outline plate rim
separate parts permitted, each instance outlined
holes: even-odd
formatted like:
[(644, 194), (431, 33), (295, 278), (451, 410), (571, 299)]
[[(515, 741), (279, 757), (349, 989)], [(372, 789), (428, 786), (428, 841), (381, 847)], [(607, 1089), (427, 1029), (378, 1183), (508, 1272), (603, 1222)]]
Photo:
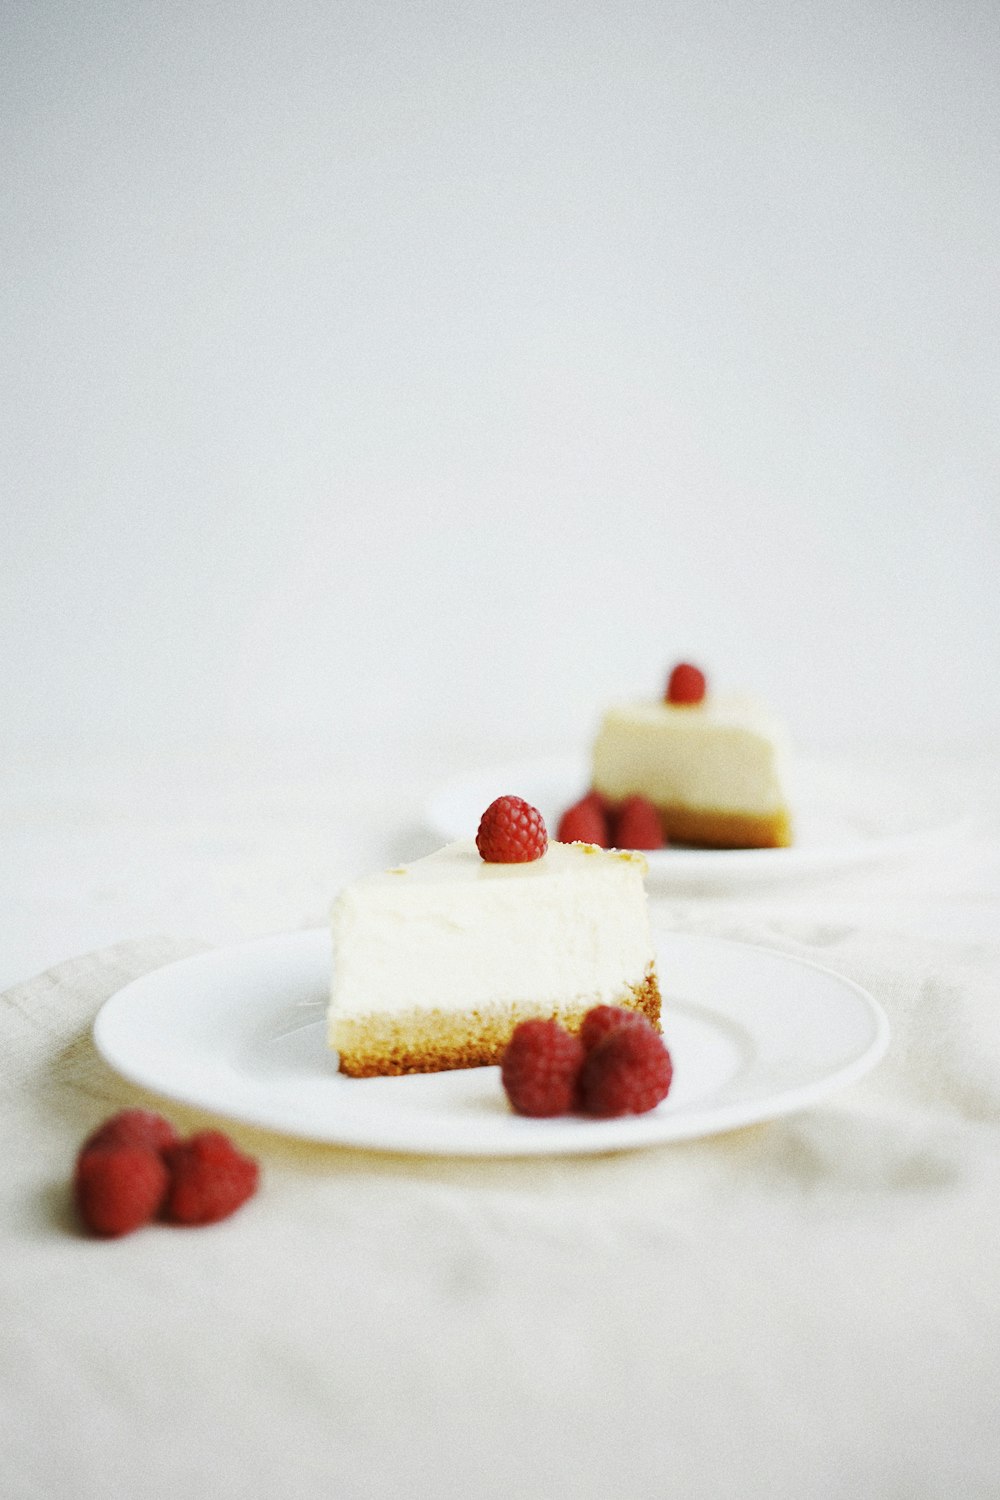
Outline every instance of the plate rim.
[[(168, 1085), (123, 1058), (107, 1034), (121, 1008), (135, 1003), (138, 995), (191, 966), (208, 967), (251, 957), (256, 950), (307, 946), (328, 937), (328, 929), (315, 927), (274, 933), (179, 958), (132, 980), (103, 1001), (92, 1024), (92, 1040), (103, 1061), (123, 1078), (153, 1094), (258, 1129), (324, 1146), (374, 1150), (391, 1154), (489, 1159), (563, 1155), (593, 1155), (701, 1139), (801, 1112), (864, 1076), (883, 1059), (891, 1039), (891, 1027), (883, 1006), (863, 986), (825, 964), (760, 943), (671, 929), (654, 921), (654, 941), (659, 955), (661, 944), (676, 940), (706, 952), (753, 953), (793, 969), (811, 970), (830, 978), (852, 995), (870, 1023), (871, 1037), (858, 1053), (820, 1077), (763, 1095), (722, 1105), (699, 1101), (681, 1111), (596, 1121), (563, 1116), (551, 1121), (511, 1117), (511, 1133), (487, 1144), (449, 1140), (446, 1144), (407, 1140), (390, 1129), (374, 1134), (363, 1116), (356, 1130), (334, 1117), (332, 1128), (319, 1132), (315, 1125), (283, 1123), (246, 1103), (210, 1101), (201, 1090)], [(694, 995), (683, 998), (713, 1012), (713, 1005)], [(573, 1130), (569, 1143), (551, 1127)], [(337, 1087), (354, 1082), (330, 1075)]]

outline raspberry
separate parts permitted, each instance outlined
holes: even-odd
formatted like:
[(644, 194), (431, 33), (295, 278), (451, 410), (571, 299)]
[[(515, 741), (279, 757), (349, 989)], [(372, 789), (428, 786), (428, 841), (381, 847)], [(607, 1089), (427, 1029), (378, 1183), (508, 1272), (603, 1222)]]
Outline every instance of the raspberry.
[(520, 1114), (536, 1117), (547, 1117), (566, 1113), (574, 1107), (578, 1074), (584, 1057), (582, 1042), (552, 1019), (533, 1019), (517, 1024), (504, 1052), (501, 1063), (501, 1078), (511, 1106)]
[(704, 699), (706, 692), (706, 678), (700, 669), (688, 663), (678, 663), (670, 673), (665, 699), (668, 703), (688, 705), (700, 703)]
[(591, 1008), (584, 1017), (580, 1032), (580, 1038), (586, 1052), (589, 1052), (612, 1031), (623, 1025), (631, 1024), (640, 1018), (639, 1013), (617, 1006), (603, 1004)]
[(641, 795), (634, 795), (625, 799), (617, 811), (614, 824), (615, 846), (622, 849), (653, 850), (661, 848), (665, 843), (659, 814), (651, 801)]
[(106, 1237), (117, 1237), (127, 1234), (152, 1220), (161, 1206), (168, 1184), (168, 1171), (161, 1157), (146, 1145), (126, 1142), (92, 1146), (79, 1153), (74, 1174), (73, 1190), (77, 1209), (84, 1224), (92, 1233)]
[(161, 1152), (178, 1140), (178, 1133), (170, 1122), (157, 1112), (136, 1108), (122, 1111), (109, 1118), (88, 1137), (81, 1148), (81, 1154), (96, 1146), (119, 1145), (142, 1145), (153, 1152)]
[(163, 1217), (174, 1224), (195, 1225), (214, 1223), (229, 1216), (257, 1190), (259, 1167), (255, 1160), (241, 1153), (224, 1133), (210, 1129), (198, 1132), (185, 1141), (178, 1142), (168, 1148), (165, 1155), (170, 1174), (170, 1182), (163, 1208)]
[(634, 1023), (616, 1026), (587, 1054), (579, 1080), (579, 1093), (582, 1110), (592, 1115), (606, 1118), (629, 1114), (640, 1114), (651, 1110), (667, 1096), (672, 1078), (672, 1063), (669, 1052), (654, 1028), (644, 1017), (636, 1016)]
[(580, 801), (592, 805), (598, 809), (607, 817), (612, 813), (614, 804), (610, 798), (595, 788), (591, 788)]
[(582, 842), (606, 848), (611, 843), (608, 819), (595, 794), (589, 794), (565, 810), (558, 825), (557, 838), (560, 842)]
[(541, 857), (546, 851), (548, 840), (544, 823), (538, 810), (517, 796), (502, 796), (491, 803), (482, 816), (476, 838), (476, 844), (482, 858), (489, 863), (515, 863), (532, 861)]

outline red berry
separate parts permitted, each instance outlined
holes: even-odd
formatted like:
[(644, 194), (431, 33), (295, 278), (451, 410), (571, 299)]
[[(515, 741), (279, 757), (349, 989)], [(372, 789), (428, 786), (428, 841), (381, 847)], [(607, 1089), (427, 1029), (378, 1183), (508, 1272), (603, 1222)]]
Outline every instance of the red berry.
[(92, 1233), (106, 1237), (117, 1237), (128, 1233), (151, 1221), (160, 1209), (168, 1184), (168, 1171), (160, 1155), (146, 1145), (126, 1143), (110, 1143), (83, 1150), (77, 1158), (73, 1185), (74, 1197), (82, 1222)]
[(258, 1164), (254, 1159), (241, 1153), (224, 1133), (216, 1130), (204, 1130), (168, 1148), (165, 1154), (170, 1180), (162, 1216), (174, 1224), (195, 1225), (214, 1223), (229, 1216), (256, 1192), (259, 1176)]
[(660, 816), (653, 803), (641, 795), (634, 795), (625, 799), (617, 811), (614, 823), (614, 839), (616, 847), (623, 849), (652, 850), (662, 848), (665, 842)]
[(153, 1111), (137, 1108), (132, 1108), (120, 1112), (109, 1118), (88, 1137), (81, 1148), (81, 1154), (93, 1147), (124, 1144), (144, 1146), (154, 1152), (161, 1152), (179, 1139), (178, 1134), (172, 1124), (161, 1115)]
[(557, 827), (557, 839), (561, 842), (582, 842), (607, 848), (611, 841), (607, 816), (592, 793), (570, 806), (563, 814)]
[(612, 813), (614, 805), (609, 797), (595, 788), (591, 788), (581, 800), (597, 808), (607, 817)]
[(640, 1114), (651, 1110), (667, 1096), (672, 1078), (672, 1064), (669, 1052), (655, 1029), (644, 1017), (636, 1016), (634, 1023), (615, 1027), (587, 1055), (579, 1080), (579, 1092), (582, 1110), (592, 1115), (606, 1118), (629, 1114)]
[(520, 1114), (536, 1117), (548, 1117), (562, 1114), (574, 1109), (577, 1079), (584, 1056), (583, 1046), (579, 1038), (570, 1034), (554, 1019), (533, 1019), (517, 1024), (504, 1052), (501, 1063), (501, 1078), (511, 1106)]
[(545, 853), (548, 841), (545, 824), (538, 810), (517, 796), (502, 796), (491, 803), (482, 816), (476, 839), (476, 845), (483, 860), (492, 863), (515, 863), (534, 861)]
[(641, 1018), (639, 1013), (623, 1007), (603, 1004), (593, 1007), (584, 1016), (580, 1032), (580, 1038), (585, 1050), (589, 1052), (609, 1034), (620, 1026), (630, 1024)]
[(688, 705), (700, 703), (704, 699), (706, 692), (706, 678), (700, 669), (688, 663), (679, 663), (671, 671), (665, 696), (667, 703)]

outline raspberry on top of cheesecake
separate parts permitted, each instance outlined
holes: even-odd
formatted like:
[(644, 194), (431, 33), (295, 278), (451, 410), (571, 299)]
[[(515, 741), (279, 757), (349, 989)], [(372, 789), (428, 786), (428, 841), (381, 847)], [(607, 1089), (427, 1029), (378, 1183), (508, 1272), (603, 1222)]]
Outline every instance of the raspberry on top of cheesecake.
[(785, 727), (762, 705), (747, 697), (710, 693), (703, 672), (688, 663), (680, 663), (672, 670), (664, 699), (612, 706), (604, 712), (592, 751), (592, 786), (611, 805), (637, 795), (649, 800), (659, 812), (665, 841), (707, 847), (783, 847), (792, 843), (792, 827), (786, 785), (789, 750)]
[(517, 1023), (530, 1018), (556, 1018), (572, 1032), (592, 1006), (606, 1003), (637, 1009), (658, 1025), (660, 1001), (644, 883), (646, 860), (639, 854), (548, 841), (540, 815), (519, 798), (499, 798), (484, 815), (477, 841), (458, 841), (416, 862), (354, 881), (339, 894), (332, 912), (334, 959), (328, 1019), (329, 1045), (339, 1053), (339, 1070), (356, 1077), (431, 1071), (498, 1063)]

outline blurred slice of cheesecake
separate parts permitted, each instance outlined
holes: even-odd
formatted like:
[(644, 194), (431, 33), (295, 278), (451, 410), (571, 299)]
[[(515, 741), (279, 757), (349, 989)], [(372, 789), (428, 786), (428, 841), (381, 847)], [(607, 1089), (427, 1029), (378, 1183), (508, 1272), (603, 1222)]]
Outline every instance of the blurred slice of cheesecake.
[[(693, 677), (680, 677), (678, 691), (685, 701), (660, 700), (615, 705), (605, 711), (593, 746), (592, 787), (613, 804), (635, 794), (649, 799), (659, 811), (666, 841), (703, 847), (734, 848), (786, 847), (793, 842), (792, 822), (786, 787), (790, 745), (784, 726), (766, 707), (747, 697), (709, 693), (698, 669), (684, 667)], [(681, 668), (674, 668), (672, 684)]]

